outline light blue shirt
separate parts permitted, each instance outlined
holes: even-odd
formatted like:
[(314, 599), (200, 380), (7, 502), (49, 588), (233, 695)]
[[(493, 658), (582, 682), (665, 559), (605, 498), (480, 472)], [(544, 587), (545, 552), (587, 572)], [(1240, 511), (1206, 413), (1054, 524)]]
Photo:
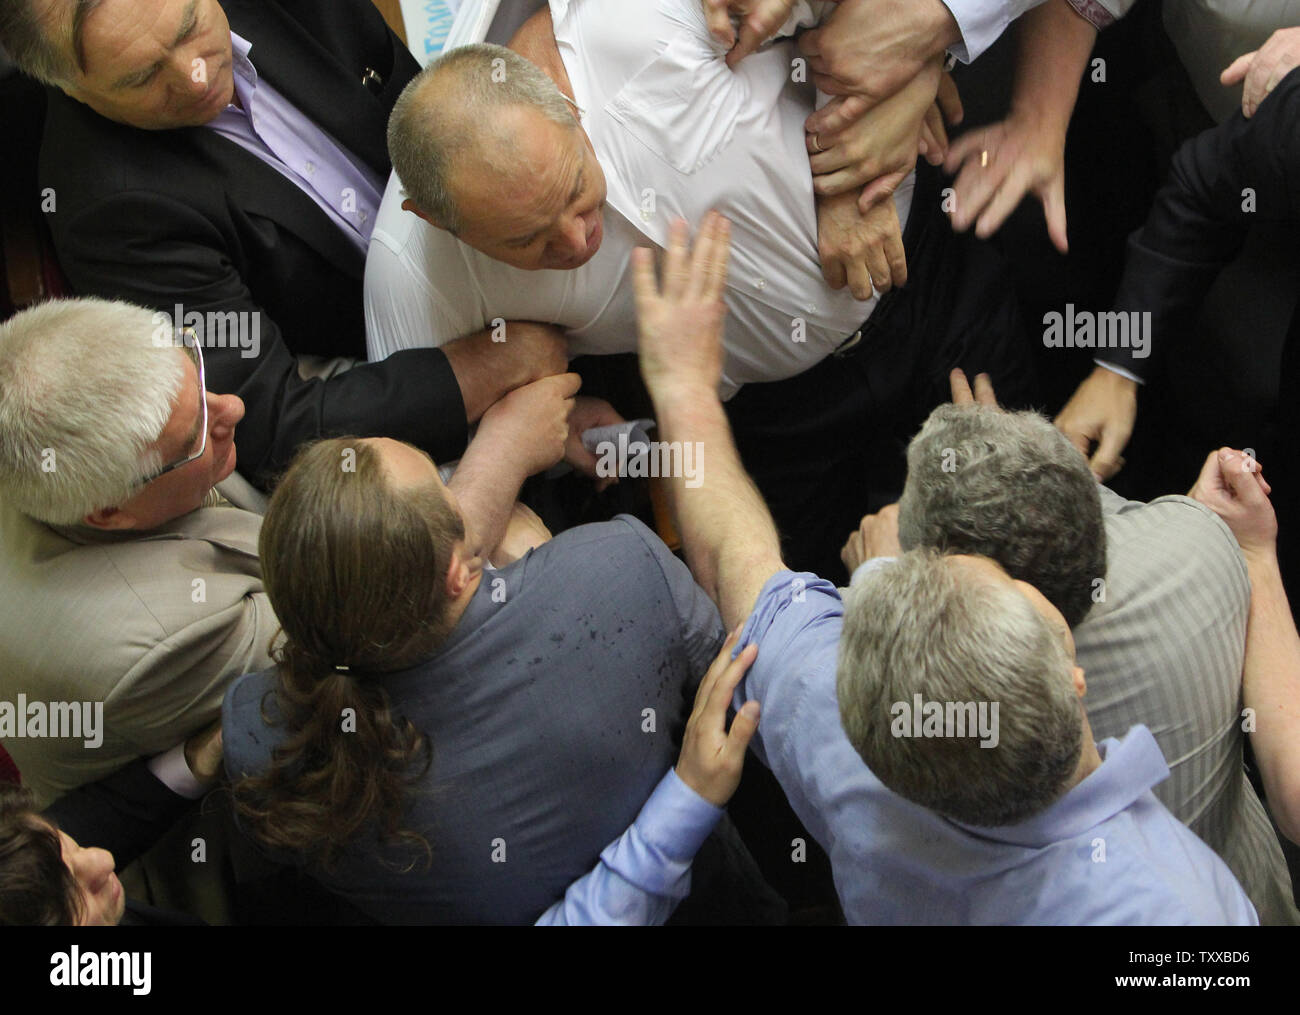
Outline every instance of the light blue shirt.
[(760, 653), (736, 694), (737, 707), (749, 698), (760, 701), (763, 717), (753, 747), (778, 778), (795, 812), (830, 855), (838, 894), (848, 922), (858, 924), (1256, 924), (1255, 910), (1225, 864), (1157, 801), (1149, 789), (1169, 774), (1153, 735), (1137, 725), (1122, 739), (1098, 743), (1102, 765), (1045, 811), (1018, 825), (995, 828), (965, 827), (908, 801), (887, 789), (868, 769), (842, 732), (836, 693), (836, 669), (844, 606), (833, 585), (815, 576), (784, 571), (767, 581), (736, 649), (757, 641)]
[(339, 144), (268, 83), (260, 79), (250, 59), (251, 43), (232, 32), (233, 79), (240, 106), (231, 104), (206, 126), (237, 144), (291, 180), (325, 212), (364, 255), (367, 249), (384, 188), (384, 180)]
[(720, 819), (722, 810), (700, 797), (670, 769), (627, 831), (602, 852), (598, 866), (569, 887), (563, 900), (550, 907), (537, 921), (537, 925), (631, 925), (646, 926), (663, 924), (690, 890), (690, 867), (697, 851)]

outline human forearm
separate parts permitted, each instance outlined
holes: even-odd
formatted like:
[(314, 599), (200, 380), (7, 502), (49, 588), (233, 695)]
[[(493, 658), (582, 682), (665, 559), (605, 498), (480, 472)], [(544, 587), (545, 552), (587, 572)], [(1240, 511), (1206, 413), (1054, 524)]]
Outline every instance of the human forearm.
[(1243, 680), (1244, 705), (1253, 711), (1252, 745), (1263, 780), (1266, 796), (1278, 825), (1287, 837), (1300, 843), (1300, 643), (1275, 555), (1259, 553), (1246, 555), (1252, 589)]
[(685, 476), (673, 476), (667, 483), (689, 565), (697, 581), (718, 605), (725, 625), (730, 629), (747, 617), (765, 580), (781, 566), (778, 532), (766, 505), (740, 461), (725, 413), (713, 389), (684, 388), (651, 393), (663, 438), (670, 443), (694, 442), (700, 467), (697, 485), (689, 488)]
[(1062, 144), (1077, 100), (1081, 80), (1097, 36), (1097, 30), (1075, 11), (1066, 0), (1049, 0), (1022, 16), (1019, 28), (1019, 48), (1010, 115), (1033, 117), (1041, 128), (1059, 136)]
[(504, 538), (514, 506), (523, 483), (527, 477), (522, 468), (510, 462), (508, 453), (490, 438), (472, 441), (448, 485), (459, 502), (466, 527), (466, 547), (470, 554), (485, 560)]
[(512, 390), (547, 376), (563, 373), (568, 368), (563, 334), (553, 326), (521, 321), (506, 323), (451, 342), (441, 347), (459, 385), (467, 421), (472, 424), (480, 419), (484, 412)]

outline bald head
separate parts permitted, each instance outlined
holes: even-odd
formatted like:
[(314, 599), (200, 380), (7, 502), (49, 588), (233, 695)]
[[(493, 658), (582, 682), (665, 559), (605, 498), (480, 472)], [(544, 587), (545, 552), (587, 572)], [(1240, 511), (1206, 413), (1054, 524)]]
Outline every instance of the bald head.
[[(442, 56), (408, 84), (393, 110), (387, 133), (391, 161), (411, 202), (433, 222), (456, 234), (465, 226), (458, 200), (457, 178), (499, 177), (526, 170), (525, 159), (511, 157), (520, 149), (519, 124), (533, 121), (575, 130), (577, 125), (559, 88), (540, 68), (508, 48), (487, 44), (461, 47)], [(510, 107), (521, 107), (533, 116), (505, 116)]]

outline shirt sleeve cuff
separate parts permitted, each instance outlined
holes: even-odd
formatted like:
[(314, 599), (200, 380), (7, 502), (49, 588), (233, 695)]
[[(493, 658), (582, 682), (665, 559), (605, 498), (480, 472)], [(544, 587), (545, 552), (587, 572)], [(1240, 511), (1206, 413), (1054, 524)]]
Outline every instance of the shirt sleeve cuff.
[(1100, 359), (1094, 359), (1094, 363), (1125, 378), (1138, 384), (1144, 384), (1144, 380), (1130, 371), (1109, 362), (1104, 361)]
[(641, 889), (659, 895), (674, 896), (679, 894), (681, 881), (699, 849), (721, 818), (723, 811), (707, 801), (683, 782), (672, 769), (668, 771), (642, 809), (633, 826), (635, 835), (621, 837), (602, 852), (602, 860), (610, 869)]
[(961, 40), (950, 47), (948, 52), (965, 64), (972, 63), (999, 38), (1010, 24), (1023, 13), (1035, 6), (1043, 0), (943, 0), (958, 26)]
[(156, 756), (148, 762), (148, 770), (171, 791), (186, 799), (195, 800), (204, 796), (208, 788), (191, 772), (184, 754), (184, 744), (180, 744), (161, 754)]

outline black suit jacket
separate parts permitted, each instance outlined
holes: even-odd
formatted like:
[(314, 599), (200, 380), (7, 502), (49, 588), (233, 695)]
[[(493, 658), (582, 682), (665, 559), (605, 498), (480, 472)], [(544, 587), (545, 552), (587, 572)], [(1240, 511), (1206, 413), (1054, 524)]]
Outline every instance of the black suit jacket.
[[(1152, 375), (1153, 364), (1176, 343), (1178, 333), (1188, 328), (1217, 274), (1238, 255), (1251, 227), (1258, 222), (1300, 222), (1300, 68), (1287, 75), (1249, 120), (1238, 111), (1227, 122), (1188, 141), (1175, 156), (1168, 181), (1160, 190), (1146, 222), (1129, 240), (1128, 257), (1116, 300), (1117, 311), (1152, 312), (1152, 356), (1136, 359), (1131, 349), (1098, 351), (1097, 359), (1123, 367), (1143, 379)], [(1298, 331), (1293, 319), (1290, 333)]]
[[(296, 354), (365, 358), (363, 287), (364, 258), (312, 199), (273, 168), (206, 127), (147, 132), (111, 122), (59, 92), (51, 93), (41, 157), (40, 186), (54, 189), (57, 210), (47, 215), (62, 267), (76, 293), (127, 300), (160, 310), (260, 312), (260, 355), (247, 358), (236, 348), (206, 350), (209, 390), (241, 395), (248, 409), (237, 435), (241, 472), (263, 486), (289, 462), (300, 443), (319, 437), (347, 433), (389, 436), (413, 442), (438, 459), (456, 458), (465, 448), (468, 427), (458, 386), (444, 354), (434, 349), (407, 350), (377, 364), (364, 364), (325, 382), (299, 378)], [(385, 179), (389, 171), (385, 126), (395, 100), (419, 67), (404, 45), (391, 33), (370, 0), (222, 0), (232, 30), (252, 42), (250, 58), (264, 78), (336, 140)], [(374, 91), (362, 84), (368, 69), (383, 80)]]

